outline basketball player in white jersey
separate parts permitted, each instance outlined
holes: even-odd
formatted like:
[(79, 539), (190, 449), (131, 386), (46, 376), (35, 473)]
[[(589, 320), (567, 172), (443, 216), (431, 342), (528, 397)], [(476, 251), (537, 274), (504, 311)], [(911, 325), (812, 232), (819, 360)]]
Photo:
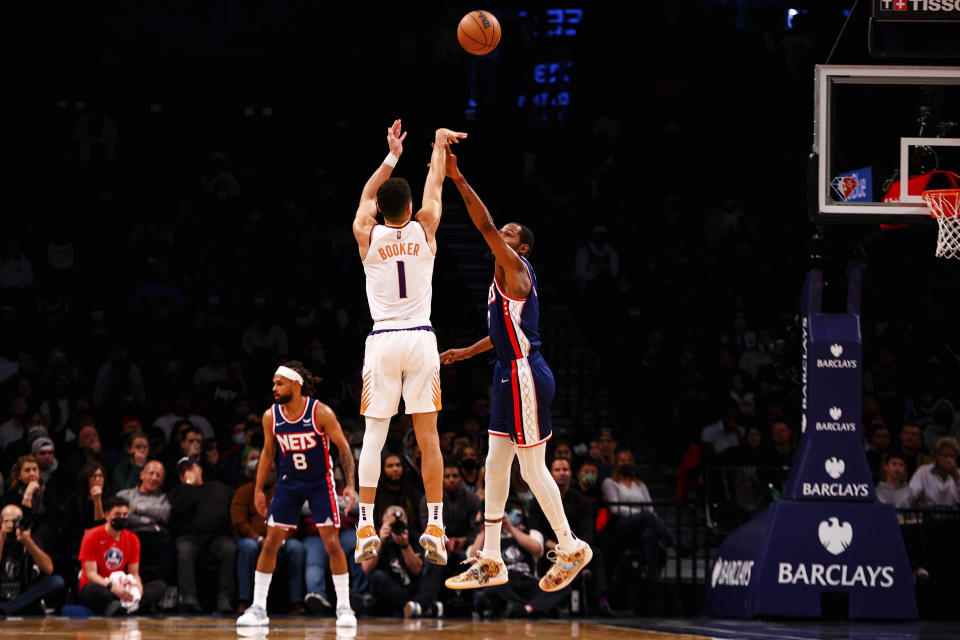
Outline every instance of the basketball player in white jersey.
[[(466, 138), (466, 134), (438, 128), (420, 210), (413, 215), (411, 190), (405, 179), (389, 177), (403, 151), (404, 133), (399, 119), (387, 130), (388, 155), (364, 186), (353, 226), (365, 272), (367, 297), (374, 326), (366, 341), (360, 414), (365, 415), (366, 427), (359, 463), (359, 516), (355, 557), (357, 563), (376, 557), (381, 545), (372, 516), (381, 465), (381, 452), (392, 416), (397, 412), (401, 395), (412, 420), (422, 455), (421, 469), (428, 507), (428, 523), (419, 541), (429, 562), (446, 565), (447, 555), (442, 514), (443, 465), (437, 430), (437, 415), (441, 407), (438, 348), (431, 323), (432, 275), (437, 245), (435, 235), (441, 216), (441, 193), (448, 144)], [(378, 211), (384, 218), (384, 224), (377, 224)]]

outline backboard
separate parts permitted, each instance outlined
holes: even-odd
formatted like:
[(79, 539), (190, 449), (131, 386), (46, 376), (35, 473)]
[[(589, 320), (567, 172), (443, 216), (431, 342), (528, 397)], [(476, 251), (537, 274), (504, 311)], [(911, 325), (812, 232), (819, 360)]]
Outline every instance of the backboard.
[(930, 218), (929, 210), (921, 197), (922, 190), (959, 187), (953, 174), (960, 174), (960, 67), (912, 66), (855, 66), (817, 65), (816, 70), (812, 150), (808, 175), (810, 216), (815, 222), (911, 224)]

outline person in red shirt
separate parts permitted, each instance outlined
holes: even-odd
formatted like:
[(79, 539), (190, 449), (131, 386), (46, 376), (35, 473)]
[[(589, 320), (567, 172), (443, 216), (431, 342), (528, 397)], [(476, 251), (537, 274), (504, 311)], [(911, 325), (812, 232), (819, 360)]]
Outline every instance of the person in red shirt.
[(82, 569), (79, 585), (79, 601), (99, 614), (110, 616), (116, 615), (127, 609), (122, 605), (135, 599), (127, 588), (109, 579), (112, 572), (121, 571), (133, 577), (136, 587), (141, 594), (139, 611), (149, 613), (154, 612), (164, 594), (166, 586), (160, 579), (144, 585), (139, 575), (140, 541), (136, 534), (126, 529), (129, 512), (129, 504), (125, 499), (114, 496), (103, 501), (107, 523), (90, 529), (84, 534), (79, 554)]

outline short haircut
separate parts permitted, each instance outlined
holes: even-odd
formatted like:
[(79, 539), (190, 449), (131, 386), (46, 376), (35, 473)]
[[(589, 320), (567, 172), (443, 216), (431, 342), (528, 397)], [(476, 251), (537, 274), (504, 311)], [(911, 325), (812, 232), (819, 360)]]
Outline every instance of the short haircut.
[(532, 252), (534, 245), (534, 234), (530, 228), (520, 223), (514, 222), (519, 228), (519, 239), (522, 244), (527, 244), (529, 248), (527, 253), (528, 257)]
[(576, 473), (579, 474), (585, 466), (591, 466), (599, 471), (598, 464), (593, 460), (588, 458), (580, 462), (576, 469)]
[(125, 498), (118, 496), (112, 496), (103, 500), (102, 506), (103, 506), (104, 513), (107, 513), (116, 507), (129, 507), (129, 502)]
[(408, 205), (412, 203), (412, 194), (408, 182), (402, 178), (389, 178), (377, 189), (377, 207), (387, 221), (398, 221), (402, 219)]
[(191, 426), (179, 433), (181, 442), (186, 441), (188, 434), (193, 433), (199, 433), (203, 438), (203, 434), (202, 430), (195, 426), (193, 426), (190, 422)]
[(889, 461), (893, 459), (900, 459), (905, 464), (906, 460), (903, 454), (897, 451), (891, 451), (884, 454), (881, 459), (881, 466), (886, 466)]
[(960, 444), (957, 439), (949, 436), (943, 436), (936, 441), (934, 449), (935, 455), (939, 455), (945, 447), (952, 449), (954, 453), (960, 455)]
[(459, 463), (456, 459), (450, 458), (446, 458), (448, 459), (444, 460), (443, 467), (444, 469), (451, 468), (456, 469), (459, 473)]

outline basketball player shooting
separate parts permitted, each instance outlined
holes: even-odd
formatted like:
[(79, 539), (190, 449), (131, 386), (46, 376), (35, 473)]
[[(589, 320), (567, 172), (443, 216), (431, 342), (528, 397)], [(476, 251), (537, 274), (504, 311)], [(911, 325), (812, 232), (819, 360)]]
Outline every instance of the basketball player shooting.
[(592, 559), (593, 553), (588, 544), (574, 537), (563, 509), (561, 494), (545, 463), (546, 442), (553, 434), (550, 409), (555, 390), (554, 376), (540, 351), (539, 310), (536, 276), (527, 258), (533, 246), (533, 233), (519, 223), (509, 223), (497, 230), (489, 212), (459, 170), (456, 156), (447, 148), (445, 174), (454, 182), (466, 205), (471, 218), (495, 256), (495, 274), (489, 290), (487, 315), (489, 335), (468, 348), (448, 350), (439, 355), (441, 363), (446, 364), (469, 358), (491, 349), (495, 351), (493, 390), (485, 480), (485, 535), (483, 549), (463, 562), (471, 565), (466, 571), (445, 581), (450, 589), (465, 589), (505, 584), (508, 580), (507, 570), (500, 553), (501, 525), (509, 489), (509, 478), (514, 455), (519, 458), (522, 474), (556, 534), (559, 545), (547, 554), (554, 562), (539, 584), (543, 591), (557, 591), (567, 586)]
[[(356, 500), (354, 488), (354, 462), (350, 448), (335, 414), (328, 406), (309, 396), (317, 380), (300, 362), (292, 361), (279, 367), (273, 377), (273, 392), (276, 403), (263, 413), (264, 444), (255, 480), (254, 503), (259, 513), (267, 519), (267, 534), (256, 566), (253, 603), (237, 620), (237, 626), (264, 626), (269, 624), (266, 609), (268, 592), (279, 548), (297, 528), (303, 503), (308, 503), (329, 558), (337, 603), (337, 627), (356, 627), (357, 621), (349, 602), (348, 564), (339, 540), (340, 521), (329, 444), (335, 445), (339, 453), (345, 484), (342, 497), (348, 501), (343, 510), (348, 512)], [(278, 477), (269, 509), (263, 488), (276, 458)]]
[[(446, 565), (447, 554), (442, 513), (443, 464), (437, 431), (437, 416), (441, 406), (438, 348), (431, 322), (432, 276), (437, 246), (435, 236), (442, 212), (441, 195), (447, 146), (468, 135), (438, 128), (420, 210), (413, 216), (411, 190), (406, 180), (390, 176), (403, 150), (404, 133), (398, 118), (386, 132), (390, 152), (364, 186), (353, 226), (366, 277), (366, 291), (374, 328), (366, 339), (360, 414), (365, 416), (366, 427), (359, 463), (360, 506), (355, 559), (357, 563), (376, 557), (381, 546), (372, 517), (381, 464), (381, 454), (392, 416), (396, 414), (402, 394), (407, 414), (411, 414), (417, 441), (422, 452), (421, 468), (428, 507), (428, 522), (419, 540), (429, 562)], [(384, 224), (377, 224), (378, 211), (384, 218)]]

